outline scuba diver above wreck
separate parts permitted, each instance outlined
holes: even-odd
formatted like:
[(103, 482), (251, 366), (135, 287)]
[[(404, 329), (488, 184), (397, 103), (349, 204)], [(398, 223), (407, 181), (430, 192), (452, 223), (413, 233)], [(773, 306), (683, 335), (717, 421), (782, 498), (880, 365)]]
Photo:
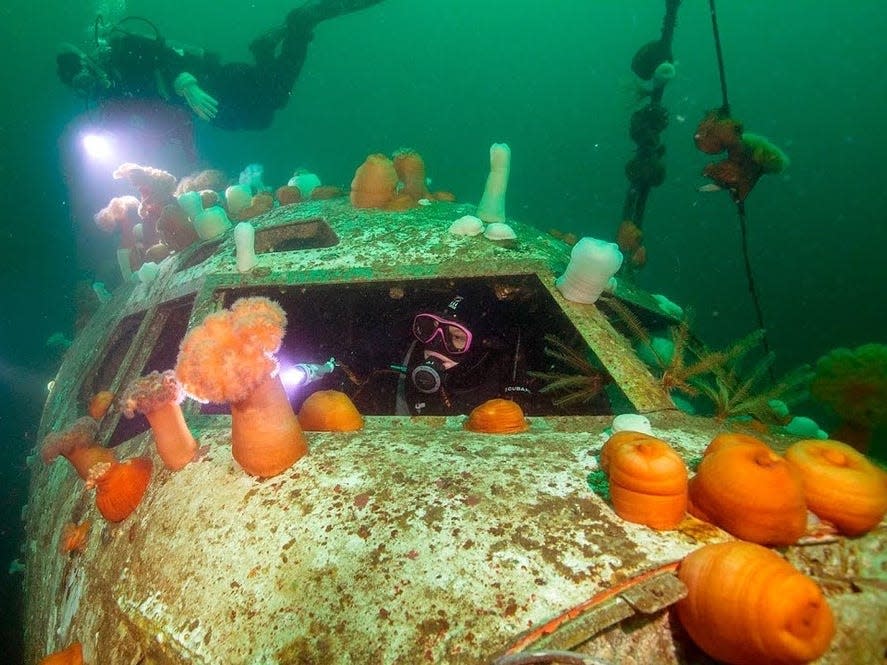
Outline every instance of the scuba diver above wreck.
[[(194, 47), (168, 42), (152, 22), (140, 17), (128, 17), (112, 26), (105, 36), (98, 34), (102, 18), (96, 20), (94, 53), (87, 54), (71, 44), (64, 45), (56, 58), (59, 80), (88, 102), (107, 107), (115, 116), (124, 113), (128, 104), (133, 103), (141, 109), (144, 102), (155, 102), (156, 113), (161, 116), (184, 106), (199, 118), (221, 129), (236, 130), (261, 130), (270, 126), (275, 112), (286, 105), (304, 64), (315, 27), (321, 22), (376, 5), (383, 0), (313, 0), (287, 13), (283, 26), (268, 31), (249, 44), (255, 63), (221, 63), (218, 55)], [(147, 35), (133, 27), (137, 23), (149, 29)]]

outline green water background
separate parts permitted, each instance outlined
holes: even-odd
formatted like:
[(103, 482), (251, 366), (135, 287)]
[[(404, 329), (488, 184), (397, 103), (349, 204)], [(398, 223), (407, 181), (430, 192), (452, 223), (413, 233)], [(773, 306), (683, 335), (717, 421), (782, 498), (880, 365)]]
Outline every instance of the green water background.
[[(235, 176), (250, 161), (264, 162), (269, 183), (282, 185), (296, 167), (309, 166), (327, 182), (346, 186), (365, 155), (411, 145), (424, 155), (434, 187), (454, 191), (461, 201), (477, 201), (484, 184), (489, 143), (502, 140), (512, 145), (513, 163), (507, 206), (509, 216), (538, 226), (610, 239), (616, 233), (626, 184), (622, 169), (633, 148), (626, 134), (633, 86), (628, 64), (639, 45), (658, 36), (663, 2), (634, 0), (514, 0), (389, 0), (374, 9), (320, 25), (291, 102), (268, 131), (228, 134), (201, 126), (198, 141), (205, 160)], [(793, 161), (785, 175), (765, 177), (748, 200), (750, 254), (779, 371), (814, 360), (832, 347), (887, 341), (884, 252), (887, 245), (887, 188), (885, 181), (887, 78), (882, 74), (887, 57), (887, 5), (878, 0), (787, 0), (783, 2), (720, 0), (719, 13), (733, 110), (750, 131), (765, 135), (785, 149)], [(19, 576), (5, 576), (5, 563), (19, 556), (21, 506), (27, 501), (25, 455), (32, 446), (47, 381), (52, 378), (57, 361), (44, 342), (55, 330), (70, 333), (75, 311), (73, 284), (90, 274), (91, 262), (75, 241), (92, 220), (71, 216), (58, 140), (81, 105), (54, 78), (54, 46), (63, 41), (84, 42), (96, 8), (74, 2), (7, 0), (0, 9), (0, 65), (4, 93), (0, 121), (5, 209), (0, 227), (0, 428), (0, 611), (4, 662), (17, 663)], [(649, 263), (638, 279), (642, 285), (694, 310), (697, 332), (713, 346), (724, 345), (756, 327), (746, 286), (735, 210), (725, 194), (700, 194), (700, 170), (709, 158), (695, 150), (691, 136), (701, 115), (721, 102), (706, 2), (684, 1), (674, 42), (678, 75), (663, 97), (673, 119), (666, 133), (668, 180), (652, 194), (645, 225)], [(168, 37), (218, 50), (225, 59), (247, 59), (247, 41), (280, 19), (291, 4), (145, 0), (128, 3), (129, 13), (151, 17)]]

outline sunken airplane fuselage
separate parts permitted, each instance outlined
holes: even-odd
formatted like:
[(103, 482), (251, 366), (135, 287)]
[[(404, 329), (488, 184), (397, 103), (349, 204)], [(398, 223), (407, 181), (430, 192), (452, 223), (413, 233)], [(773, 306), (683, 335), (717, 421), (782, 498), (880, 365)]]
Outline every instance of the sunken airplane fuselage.
[[(448, 233), (449, 224), (472, 207), (441, 203), (401, 213), (355, 210), (344, 199), (282, 206), (254, 220), (259, 266), (247, 274), (237, 272), (232, 236), (195, 246), (164, 261), (154, 283), (121, 286), (80, 333), (60, 368), (43, 413), (39, 438), (82, 417), (90, 396), (101, 390), (119, 391), (137, 375), (174, 368), (181, 338), (207, 315), (243, 296), (265, 296), (282, 304), (289, 321), (280, 361), (323, 363), (333, 356), (344, 368), (303, 389), (338, 387), (352, 392), (365, 417), (364, 429), (348, 432), (306, 432), (310, 452), (282, 474), (261, 481), (244, 473), (231, 455), (231, 415), (224, 409), (185, 400), (184, 415), (203, 452), (178, 472), (162, 468), (145, 419), (126, 420), (113, 410), (102, 420), (98, 438), (122, 459), (148, 454), (155, 461), (151, 482), (137, 510), (118, 524), (101, 519), (91, 494), (67, 463), (34, 461), (27, 518), (26, 639), (29, 663), (79, 640), (89, 665), (156, 664), (281, 665), (299, 663), (490, 663), (513, 648), (561, 650), (597, 657), (608, 663), (694, 663), (700, 658), (668, 609), (685, 591), (672, 572), (644, 576), (705, 544), (731, 538), (714, 527), (688, 517), (675, 531), (657, 531), (621, 520), (587, 484), (615, 413), (646, 413), (656, 433), (688, 460), (699, 455), (723, 424), (679, 412), (603, 307), (567, 302), (553, 283), (568, 263), (570, 246), (530, 226), (514, 223), (518, 241), (507, 244)], [(413, 314), (464, 290), (486, 293), (506, 308), (508, 320), (493, 324), (520, 328), (530, 369), (550, 370), (545, 335), (584, 349), (613, 378), (604, 396), (564, 411), (552, 405), (530, 415), (528, 430), (509, 435), (466, 431), (464, 415), (397, 415), (398, 363), (407, 355)], [(788, 559), (823, 584), (839, 630), (821, 663), (876, 663), (885, 652), (887, 531), (883, 525), (860, 539), (839, 538), (786, 548)], [(669, 321), (649, 294), (621, 287), (616, 295), (653, 325)], [(66, 522), (92, 521), (83, 551), (62, 556), (58, 548)], [(634, 577), (640, 582), (598, 604), (589, 600)]]

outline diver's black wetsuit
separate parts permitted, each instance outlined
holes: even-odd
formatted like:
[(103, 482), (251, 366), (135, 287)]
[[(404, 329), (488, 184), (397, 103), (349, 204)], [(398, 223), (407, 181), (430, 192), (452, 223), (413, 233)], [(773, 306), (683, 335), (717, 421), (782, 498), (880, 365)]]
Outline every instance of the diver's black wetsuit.
[(186, 101), (175, 92), (174, 85), (177, 77), (185, 71), (194, 76), (200, 88), (218, 102), (217, 114), (208, 121), (219, 128), (231, 130), (260, 130), (270, 126), (275, 112), (285, 106), (304, 63), (315, 26), (322, 21), (376, 5), (383, 0), (309, 0), (287, 14), (284, 25), (261, 36), (249, 46), (256, 59), (255, 64), (236, 62), (223, 64), (217, 55), (197, 49), (181, 48), (166, 42), (154, 28), (155, 35), (144, 35), (130, 32), (119, 24), (109, 35), (107, 47), (94, 58), (106, 75), (108, 85), (97, 91), (99, 103), (116, 102), (119, 106), (127, 100), (156, 101), (187, 108)]
[(112, 85), (102, 93), (102, 101), (161, 99), (166, 103), (186, 107), (185, 100), (176, 94), (173, 88), (176, 77), (184, 71), (195, 76), (204, 90), (219, 102), (218, 114), (209, 121), (212, 125), (229, 130), (257, 130), (269, 127), (275, 112), (286, 105), (291, 90), (300, 73), (312, 35), (310, 26), (301, 31), (290, 31), (285, 38), (279, 55), (255, 64), (237, 62), (222, 64), (216, 54), (176, 47), (161, 39), (123, 32), (112, 35), (108, 42), (109, 48), (102, 62)]

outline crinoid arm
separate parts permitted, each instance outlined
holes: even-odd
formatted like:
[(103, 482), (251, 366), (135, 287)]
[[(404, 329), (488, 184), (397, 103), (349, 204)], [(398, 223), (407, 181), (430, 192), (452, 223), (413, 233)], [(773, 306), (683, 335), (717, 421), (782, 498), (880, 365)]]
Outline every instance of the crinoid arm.
[(543, 394), (555, 393), (560, 395), (552, 399), (552, 404), (559, 406), (588, 402), (597, 396), (611, 380), (606, 371), (592, 364), (584, 353), (571, 347), (555, 335), (547, 334), (544, 338), (546, 342), (545, 355), (575, 371), (571, 372), (547, 372), (531, 371), (527, 373), (532, 377), (541, 380), (544, 384), (539, 392)]
[(750, 416), (762, 422), (773, 424), (778, 418), (769, 403), (777, 399), (787, 402), (798, 402), (806, 393), (812, 374), (810, 367), (805, 365), (790, 372), (779, 381), (765, 388), (764, 383), (775, 361), (775, 353), (771, 352), (764, 355), (746, 370), (742, 367), (750, 351), (763, 341), (763, 330), (758, 330), (739, 340), (722, 353), (723, 362), (712, 367), (708, 376), (693, 378), (692, 383), (712, 404), (715, 417), (721, 419), (740, 416)]

